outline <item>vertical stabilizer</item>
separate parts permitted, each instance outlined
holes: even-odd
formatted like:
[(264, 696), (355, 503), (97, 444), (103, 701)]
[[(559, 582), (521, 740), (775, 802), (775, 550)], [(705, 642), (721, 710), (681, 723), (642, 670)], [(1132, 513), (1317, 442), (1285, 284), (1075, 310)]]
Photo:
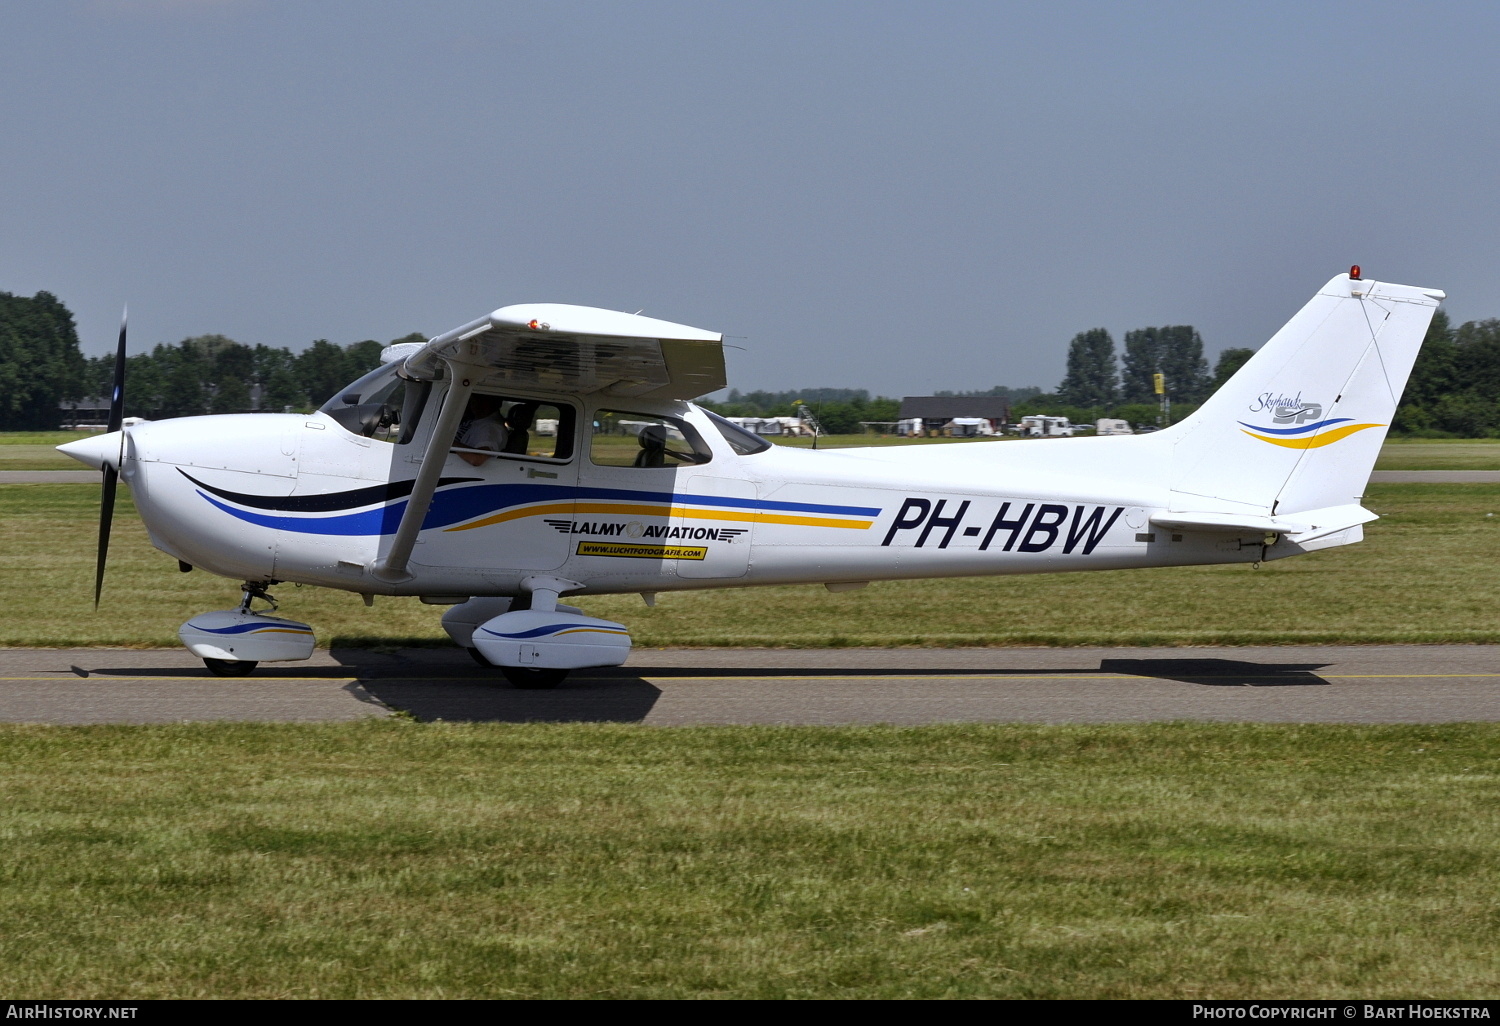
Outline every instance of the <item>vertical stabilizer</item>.
[(1435, 309), (1444, 296), (1441, 291), (1364, 280), (1337, 275), (1196, 412), (1173, 429), (1172, 509), (1284, 515), (1359, 502)]

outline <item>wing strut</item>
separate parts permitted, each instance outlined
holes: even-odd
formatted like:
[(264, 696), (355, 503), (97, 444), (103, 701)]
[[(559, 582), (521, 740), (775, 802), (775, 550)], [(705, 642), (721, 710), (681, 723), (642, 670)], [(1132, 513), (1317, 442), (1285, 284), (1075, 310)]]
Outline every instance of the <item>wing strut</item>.
[(441, 475), (447, 456), (455, 437), (472, 389), (470, 377), (460, 377), (458, 371), (449, 363), (451, 385), (447, 393), (441, 413), (434, 427), (405, 510), (384, 560), (377, 563), (372, 570), (373, 575), (389, 581), (398, 581), (411, 577), (406, 568)]

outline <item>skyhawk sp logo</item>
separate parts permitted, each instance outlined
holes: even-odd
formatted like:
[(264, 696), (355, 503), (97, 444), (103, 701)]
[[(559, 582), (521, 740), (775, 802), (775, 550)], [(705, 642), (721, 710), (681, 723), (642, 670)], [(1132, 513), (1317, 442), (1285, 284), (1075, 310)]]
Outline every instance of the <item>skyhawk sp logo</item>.
[(1259, 396), (1249, 407), (1252, 413), (1271, 413), (1272, 427), (1240, 421), (1244, 434), (1263, 442), (1287, 448), (1300, 449), (1318, 448), (1332, 444), (1368, 428), (1386, 426), (1373, 423), (1354, 423), (1352, 418), (1323, 418), (1324, 405), (1302, 401), (1300, 392), (1293, 396), (1268, 392)]
[(1278, 426), (1285, 425), (1299, 425), (1316, 420), (1321, 416), (1323, 407), (1319, 404), (1309, 403), (1293, 407), (1287, 407), (1277, 408), (1273, 419)]

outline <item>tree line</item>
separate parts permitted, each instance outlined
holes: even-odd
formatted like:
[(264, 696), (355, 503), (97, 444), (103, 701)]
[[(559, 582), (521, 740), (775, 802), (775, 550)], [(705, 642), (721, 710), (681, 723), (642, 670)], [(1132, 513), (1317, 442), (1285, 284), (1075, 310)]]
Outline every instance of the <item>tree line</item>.
[(43, 291), (30, 298), (0, 291), (0, 430), (45, 430), (57, 427), (59, 419), (59, 401), (76, 396), (85, 367), (72, 315), (54, 295)]
[(1434, 317), (1393, 423), (1393, 431), (1408, 435), (1430, 437), (1500, 437), (1500, 318), (1466, 322), (1455, 329), (1446, 313), (1440, 310)]
[[(366, 340), (342, 346), (320, 338), (301, 351), (240, 343), (221, 335), (202, 335), (127, 358), (126, 415), (155, 419), (210, 413), (311, 410), (377, 364), (382, 342)], [(935, 394), (1002, 397), (1010, 404), (1012, 421), (1031, 413), (1059, 414), (1084, 422), (1107, 416), (1154, 424), (1159, 406), (1152, 375), (1163, 373), (1176, 421), (1200, 404), (1254, 354), (1250, 348), (1222, 349), (1210, 372), (1201, 334), (1189, 324), (1127, 330), (1120, 355), (1108, 330), (1099, 327), (1078, 333), (1069, 344), (1065, 378), (1052, 393), (1035, 386)], [(44, 291), (28, 298), (0, 291), (0, 430), (47, 430), (61, 424), (60, 402), (110, 395), (113, 356), (83, 357), (72, 315), (58, 297)], [(1500, 319), (1473, 321), (1454, 327), (1445, 311), (1436, 312), (1393, 424), (1393, 433), (1432, 437), (1500, 437)], [(901, 400), (858, 389), (820, 388), (777, 392), (732, 390), (726, 399), (702, 404), (728, 416), (794, 416), (798, 403), (808, 405), (828, 433), (857, 433), (861, 424), (895, 422)], [(390, 342), (425, 341), (422, 333), (410, 333)]]
[[(342, 387), (377, 366), (384, 343), (368, 339), (342, 347), (321, 338), (296, 354), (290, 349), (239, 343), (222, 335), (202, 335), (127, 357), (125, 415), (156, 419), (212, 413), (306, 411), (321, 405)], [(29, 297), (0, 292), (0, 430), (50, 430), (64, 422), (63, 402), (106, 401), (112, 391), (113, 355), (83, 357), (73, 316), (63, 303), (46, 291)], [(392, 342), (425, 341), (426, 336), (415, 332)]]
[[(386, 343), (366, 339), (343, 347), (319, 338), (298, 354), (286, 348), (242, 344), (219, 334), (191, 337), (173, 345), (158, 344), (149, 352), (127, 358), (125, 414), (153, 420), (209, 413), (308, 411), (323, 404), (338, 390), (379, 365), (379, 353)], [(111, 390), (113, 355), (86, 359), (80, 393), (85, 396), (108, 396)], [(427, 337), (415, 332), (392, 342), (425, 341)]]

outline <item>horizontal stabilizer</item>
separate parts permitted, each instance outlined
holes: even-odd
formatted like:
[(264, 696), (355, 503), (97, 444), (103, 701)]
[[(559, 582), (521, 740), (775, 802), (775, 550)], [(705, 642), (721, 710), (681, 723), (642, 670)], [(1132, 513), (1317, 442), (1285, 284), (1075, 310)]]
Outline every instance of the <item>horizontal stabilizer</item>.
[(1254, 533), (1259, 534), (1272, 533), (1284, 535), (1299, 542), (1305, 542), (1377, 519), (1377, 515), (1356, 503), (1297, 513), (1289, 517), (1258, 516), (1241, 513), (1191, 513), (1173, 512), (1154, 515), (1151, 519), (1152, 525), (1169, 530), (1239, 534)]

